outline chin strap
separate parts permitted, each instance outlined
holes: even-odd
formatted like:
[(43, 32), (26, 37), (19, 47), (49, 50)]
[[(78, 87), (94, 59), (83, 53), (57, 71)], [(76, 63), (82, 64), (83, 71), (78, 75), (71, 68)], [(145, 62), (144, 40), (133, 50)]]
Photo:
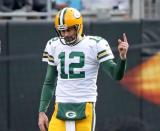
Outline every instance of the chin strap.
[(78, 44), (83, 38), (82, 36), (78, 36), (80, 37), (76, 37), (78, 38), (76, 42), (74, 44), (70, 44), (69, 46), (73, 46)]

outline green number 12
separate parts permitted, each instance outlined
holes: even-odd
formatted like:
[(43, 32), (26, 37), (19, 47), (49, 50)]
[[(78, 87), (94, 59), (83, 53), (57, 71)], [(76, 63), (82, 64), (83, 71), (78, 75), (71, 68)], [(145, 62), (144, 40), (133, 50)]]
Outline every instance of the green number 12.
[(61, 66), (61, 75), (60, 73), (61, 78), (66, 79), (70, 78), (71, 79), (80, 78), (84, 78), (85, 76), (85, 72), (83, 71), (78, 72), (80, 73), (75, 73), (74, 70), (76, 68), (83, 68), (84, 66), (84, 62), (85, 56), (83, 52), (71, 52), (69, 55), (69, 59), (73, 59), (75, 57), (79, 57), (79, 63), (70, 63), (69, 66), (69, 74), (66, 74), (65, 71), (65, 60), (68, 60), (66, 59), (65, 58), (65, 52), (61, 52), (59, 55), (60, 62)]

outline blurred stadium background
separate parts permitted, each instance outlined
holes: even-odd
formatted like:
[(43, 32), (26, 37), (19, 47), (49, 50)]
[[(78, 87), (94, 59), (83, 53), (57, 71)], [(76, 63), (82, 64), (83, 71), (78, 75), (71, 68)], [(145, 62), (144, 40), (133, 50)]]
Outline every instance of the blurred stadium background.
[[(129, 8), (126, 10), (112, 9), (96, 7), (92, 10), (83, 10), (81, 11), (84, 17), (84, 30), (86, 35), (98, 35), (107, 38), (116, 57), (118, 57), (117, 50), (117, 39), (122, 36), (124, 31), (127, 35), (130, 46), (128, 57), (128, 65), (126, 74), (123, 80), (117, 83), (103, 73), (105, 72), (99, 71), (98, 86), (98, 99), (96, 107), (97, 115), (97, 122), (96, 131), (105, 131), (107, 121), (116, 117), (136, 117), (147, 123), (152, 131), (160, 131), (160, 65), (160, 39), (159, 35), (160, 33), (160, 0), (129, 0)], [(10, 12), (8, 13), (0, 12), (0, 131), (39, 131), (37, 124), (39, 99), (47, 65), (41, 62), (42, 53), (46, 43), (48, 40), (56, 35), (54, 31), (53, 23), (54, 19), (53, 18), (57, 11), (52, 9), (50, 0), (47, 0), (47, 12)], [(52, 103), (49, 108), (48, 114), (50, 118), (53, 108)]]

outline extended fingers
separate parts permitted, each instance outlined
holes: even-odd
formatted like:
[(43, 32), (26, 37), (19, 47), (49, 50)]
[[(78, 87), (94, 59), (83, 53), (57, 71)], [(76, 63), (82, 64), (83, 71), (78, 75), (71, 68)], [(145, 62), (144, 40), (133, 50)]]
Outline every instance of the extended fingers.
[(118, 38), (118, 43), (124, 42), (128, 43), (127, 37), (126, 36), (124, 32), (123, 34), (123, 40), (119, 39)]
[(128, 42), (127, 38), (124, 32), (123, 35), (123, 40), (124, 42)]

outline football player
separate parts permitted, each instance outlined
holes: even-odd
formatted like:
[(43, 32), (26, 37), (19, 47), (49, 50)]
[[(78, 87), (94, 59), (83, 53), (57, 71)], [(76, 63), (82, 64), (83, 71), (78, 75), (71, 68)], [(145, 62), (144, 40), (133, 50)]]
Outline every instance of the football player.
[[(126, 57), (128, 49), (128, 44), (127, 39), (125, 34), (123, 34), (123, 39), (118, 39), (118, 47), (120, 59), (118, 63), (113, 62), (114, 56), (109, 45), (107, 41), (101, 37), (95, 36), (85, 36), (83, 33), (83, 21), (81, 13), (75, 9), (67, 7), (59, 11), (55, 17), (55, 26), (57, 33), (57, 37), (49, 40), (44, 51), (43, 56), (43, 61), (48, 62), (46, 77), (44, 82), (40, 100), (39, 115), (39, 120), (38, 124), (41, 131), (47, 131), (47, 127), (49, 131), (94, 131), (95, 125), (95, 104), (97, 97), (97, 86), (96, 84), (98, 69), (101, 68), (115, 79), (118, 80), (122, 79), (125, 71), (126, 65)], [(55, 106), (53, 114), (49, 124), (48, 123), (48, 118), (46, 114), (45, 114), (53, 95), (55, 89)]]

